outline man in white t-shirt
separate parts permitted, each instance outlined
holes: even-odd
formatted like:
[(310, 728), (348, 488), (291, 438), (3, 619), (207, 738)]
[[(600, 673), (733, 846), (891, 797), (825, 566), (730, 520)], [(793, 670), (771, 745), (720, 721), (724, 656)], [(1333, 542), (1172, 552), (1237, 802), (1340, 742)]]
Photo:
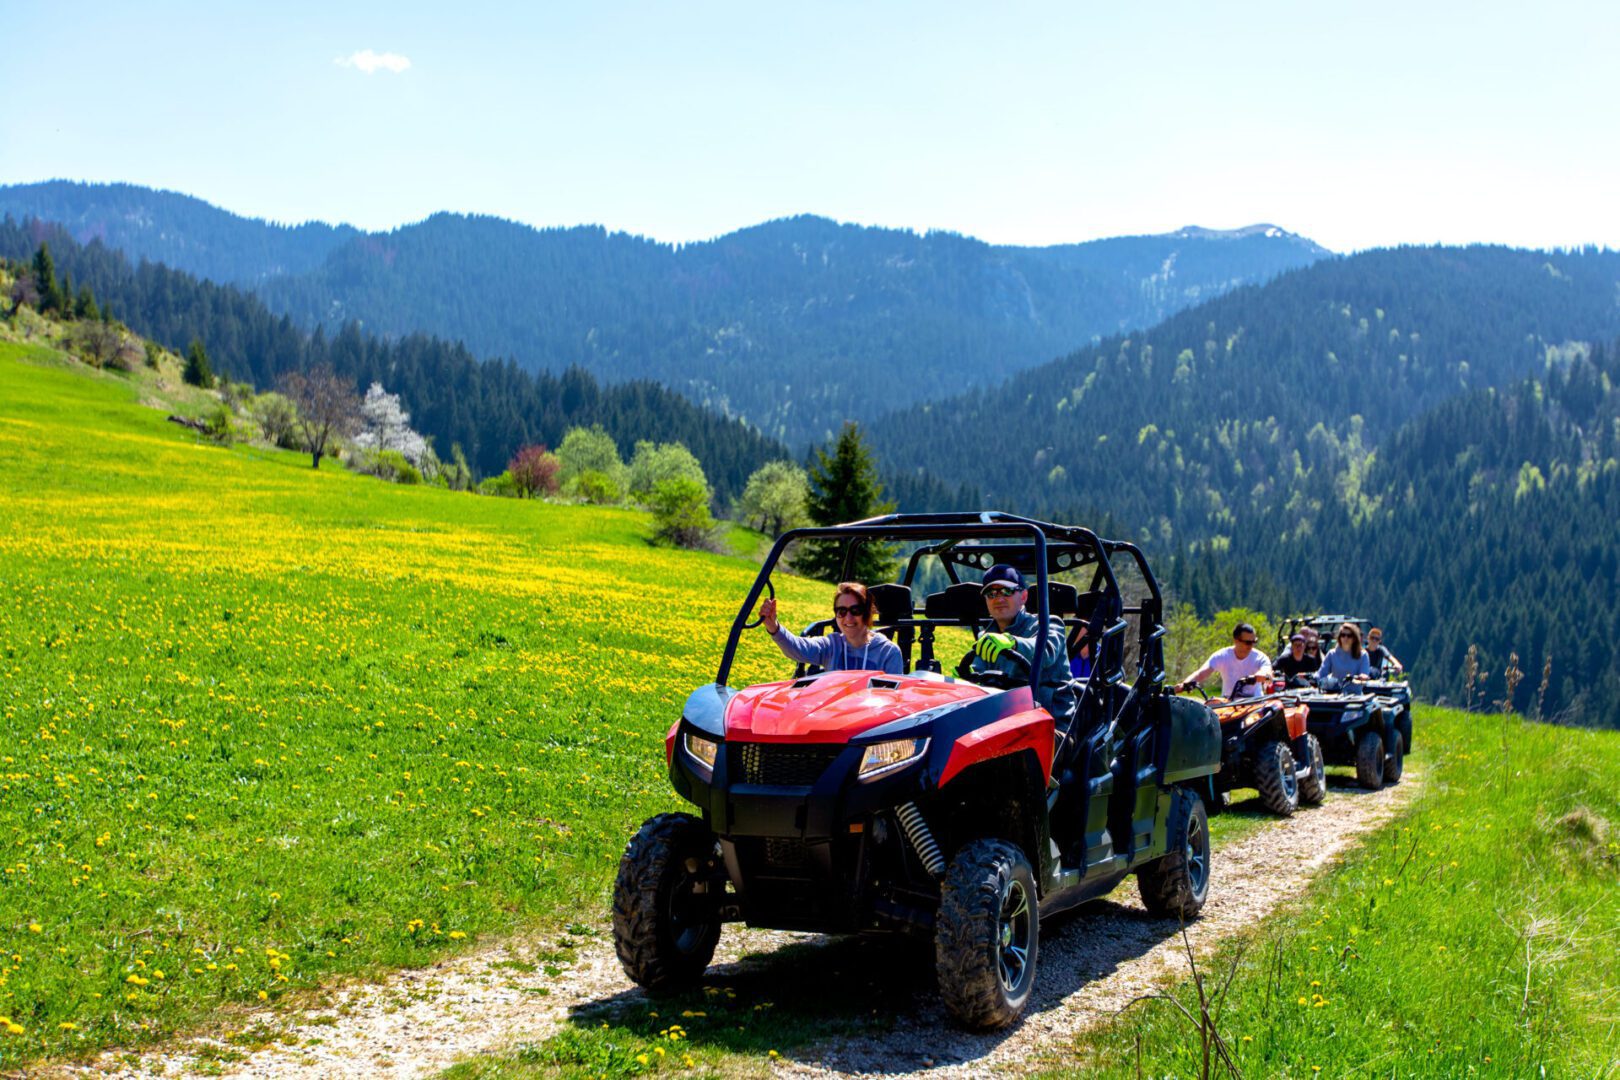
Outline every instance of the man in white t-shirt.
[(1187, 691), (1213, 673), (1220, 673), (1222, 680), (1222, 697), (1232, 699), (1236, 684), (1243, 679), (1256, 678), (1242, 689), (1242, 696), (1257, 696), (1265, 693), (1267, 685), (1273, 677), (1270, 659), (1255, 647), (1258, 632), (1249, 623), (1239, 623), (1233, 630), (1233, 646), (1213, 653), (1204, 666), (1176, 686), (1177, 691)]

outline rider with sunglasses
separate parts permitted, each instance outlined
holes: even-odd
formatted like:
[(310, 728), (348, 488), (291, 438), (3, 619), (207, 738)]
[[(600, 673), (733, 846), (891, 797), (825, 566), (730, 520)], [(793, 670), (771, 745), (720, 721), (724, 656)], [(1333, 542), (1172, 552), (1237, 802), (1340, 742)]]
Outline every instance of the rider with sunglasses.
[(973, 668), (978, 671), (997, 670), (1012, 676), (1027, 676), (1027, 669), (1003, 657), (1007, 652), (1015, 652), (1033, 665), (1037, 647), (1047, 649), (1042, 661), (1040, 685), (1034, 688), (1035, 701), (1049, 710), (1060, 726), (1067, 724), (1074, 714), (1077, 702), (1068, 663), (1065, 628), (1061, 618), (1051, 617), (1045, 633), (1041, 630), (1037, 614), (1027, 611), (1028, 590), (1020, 570), (1006, 564), (997, 564), (984, 574), (980, 591), (994, 626), (979, 636), (975, 642)]
[(775, 597), (765, 600), (760, 609), (763, 625), (784, 655), (791, 660), (819, 667), (826, 671), (877, 671), (894, 675), (903, 674), (903, 657), (899, 647), (871, 627), (879, 614), (864, 585), (856, 582), (845, 582), (839, 585), (835, 594), (833, 614), (838, 633), (812, 638), (795, 635), (779, 624)]
[(1340, 683), (1350, 680), (1364, 681), (1372, 676), (1372, 670), (1368, 658), (1362, 647), (1361, 634), (1358, 625), (1345, 621), (1337, 631), (1337, 646), (1326, 654), (1317, 672), (1317, 680), (1320, 685), (1330, 678)]
[(1232, 634), (1233, 646), (1216, 651), (1200, 669), (1181, 682), (1175, 689), (1182, 691), (1190, 689), (1213, 673), (1219, 673), (1222, 679), (1222, 697), (1231, 700), (1238, 682), (1247, 680), (1243, 694), (1247, 696), (1257, 696), (1266, 693), (1273, 674), (1271, 662), (1266, 654), (1256, 648), (1257, 632), (1252, 625), (1245, 622), (1235, 625)]

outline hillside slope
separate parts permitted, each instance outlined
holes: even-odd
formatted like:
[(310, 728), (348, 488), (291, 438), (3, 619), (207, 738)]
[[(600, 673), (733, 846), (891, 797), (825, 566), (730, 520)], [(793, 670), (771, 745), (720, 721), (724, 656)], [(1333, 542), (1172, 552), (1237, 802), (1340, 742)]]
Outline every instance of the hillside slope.
[(83, 248), (58, 228), (35, 222), (26, 226), (0, 221), (0, 257), (26, 264), (42, 242), (50, 245), (58, 270), (91, 290), (130, 327), (178, 352), (201, 339), (220, 374), (270, 390), (286, 372), (326, 363), (363, 390), (374, 380), (401, 396), (417, 430), (434, 439), (437, 452), (446, 457), (458, 443), (479, 475), (498, 475), (518, 448), (534, 442), (556, 447), (569, 426), (601, 424), (614, 436), (627, 460), (637, 439), (683, 442), (700, 459), (721, 503), (739, 494), (751, 472), (767, 461), (789, 457), (787, 449), (736, 420), (721, 417), (660, 386), (643, 381), (606, 386), (581, 369), (571, 369), (559, 375), (531, 375), (509, 362), (478, 360), (462, 345), (418, 334), (387, 342), (350, 324), (331, 335), (305, 333), (285, 317), (276, 317), (255, 297), (232, 286), (220, 286), (151, 262), (132, 268), (122, 254), (96, 243)]
[[(847, 418), (869, 419), (898, 406), (989, 383), (1103, 335), (1147, 325), (1211, 296), (1329, 255), (1312, 242), (1270, 226), (1224, 231), (1190, 228), (1167, 234), (1037, 248), (994, 246), (964, 236), (842, 225), (812, 215), (773, 221), (705, 242), (675, 246), (592, 227), (538, 230), (503, 219), (443, 213), (387, 233), (305, 238), (167, 194), (133, 210), (140, 188), (55, 184), (0, 188), (0, 214), (66, 221), (80, 239), (100, 236), (130, 253), (220, 280), (251, 281), (271, 307), (307, 327), (355, 320), (385, 336), (422, 332), (463, 341), (478, 355), (511, 355), (524, 369), (559, 372), (574, 364), (608, 380), (653, 379), (794, 444), (823, 439)], [(230, 239), (257, 228), (265, 235), (232, 248)], [(213, 270), (228, 249), (235, 260), (223, 278)], [(307, 253), (326, 247), (320, 266), (307, 266)], [(291, 269), (295, 245), (305, 265)]]
[[(9, 958), (0, 995), (6, 1065), (111, 1044), (141, 1044), (234, 1003), (268, 1001), (339, 975), (422, 963), (485, 934), (601, 909), (616, 858), (637, 821), (667, 803), (662, 738), (690, 689), (712, 679), (723, 636), (756, 569), (743, 560), (650, 547), (647, 515), (398, 486), (335, 469), (311, 470), (304, 454), (211, 446), (137, 402), (138, 385), (35, 346), (0, 343), (0, 745), (0, 840), (7, 852), (0, 902), (0, 947)], [(740, 656), (747, 679), (782, 673), (782, 660), (763, 635), (748, 635)], [(777, 590), (797, 612), (826, 603), (825, 587), (778, 575)]]

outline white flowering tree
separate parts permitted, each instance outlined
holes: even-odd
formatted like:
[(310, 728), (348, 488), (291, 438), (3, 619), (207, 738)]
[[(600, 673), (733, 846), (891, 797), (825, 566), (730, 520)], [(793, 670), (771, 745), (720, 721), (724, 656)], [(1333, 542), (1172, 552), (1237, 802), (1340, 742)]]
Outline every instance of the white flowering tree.
[(409, 425), (410, 414), (402, 409), (399, 395), (387, 393), (381, 383), (373, 382), (367, 391), (361, 406), (363, 429), (355, 438), (355, 444), (363, 450), (397, 451), (414, 466), (421, 468), (429, 452), (426, 440)]

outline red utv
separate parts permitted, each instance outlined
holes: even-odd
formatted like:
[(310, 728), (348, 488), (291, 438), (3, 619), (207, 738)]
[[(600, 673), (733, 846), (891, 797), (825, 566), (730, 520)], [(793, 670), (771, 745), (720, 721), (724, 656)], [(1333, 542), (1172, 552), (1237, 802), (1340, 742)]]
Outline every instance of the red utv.
[[(1191, 919), (1205, 903), (1211, 860), (1206, 814), (1220, 760), (1219, 724), (1204, 705), (1166, 693), (1162, 657), (1162, 598), (1154, 577), (1136, 546), (1101, 539), (1089, 530), (994, 513), (889, 516), (844, 526), (791, 531), (777, 541), (734, 621), (714, 683), (695, 690), (666, 739), (671, 784), (695, 812), (661, 814), (646, 822), (625, 849), (615, 886), (613, 920), (616, 950), (630, 978), (656, 992), (696, 983), (710, 962), (723, 923), (831, 933), (908, 934), (932, 940), (941, 995), (954, 1018), (970, 1028), (993, 1029), (1018, 1019), (1034, 985), (1041, 919), (1107, 893), (1133, 872), (1145, 905), (1158, 916)], [(739, 689), (727, 681), (740, 638), (788, 543), (840, 542), (849, 561), (863, 543), (893, 545), (909, 555), (901, 581), (872, 588), (884, 631), (906, 654), (906, 674), (807, 671), (792, 679)], [(972, 672), (965, 656), (948, 677), (935, 653), (938, 631), (951, 626), (973, 632), (989, 622), (977, 578), (995, 563), (1011, 563), (1031, 582), (1029, 610), (1086, 629), (1096, 651), (1091, 676), (1072, 685), (1079, 707), (1060, 723), (1031, 694), (1045, 665), (1069, 666), (1067, 656), (1038, 655), (1023, 676)], [(939, 586), (917, 604), (913, 589), (930, 580)]]

